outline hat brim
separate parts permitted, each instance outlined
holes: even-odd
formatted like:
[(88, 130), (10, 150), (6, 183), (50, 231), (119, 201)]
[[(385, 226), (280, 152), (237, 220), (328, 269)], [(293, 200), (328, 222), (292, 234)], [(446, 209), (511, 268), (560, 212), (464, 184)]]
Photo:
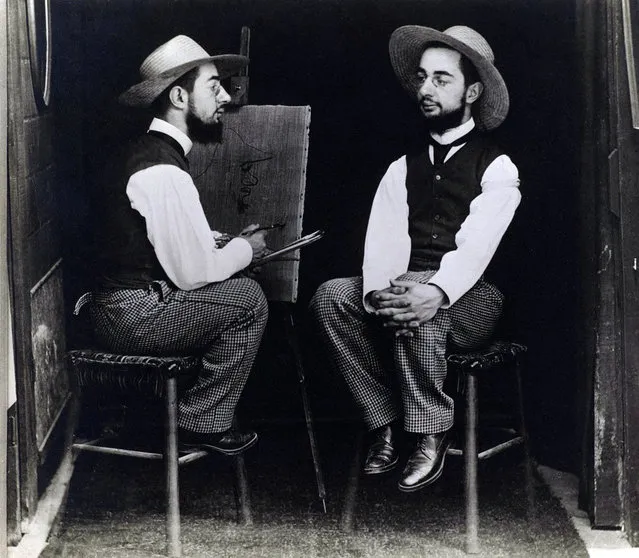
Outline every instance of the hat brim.
[(506, 118), (509, 108), (509, 94), (505, 83), (500, 73), (492, 63), (466, 44), (440, 31), (427, 27), (412, 25), (407, 25), (399, 28), (392, 33), (389, 43), (389, 52), (392, 66), (402, 86), (413, 96), (417, 95), (418, 86), (416, 79), (416, 74), (422, 54), (429, 43), (435, 42), (444, 44), (466, 56), (475, 65), (483, 86), (483, 91), (478, 101), (475, 118), (478, 129), (487, 131), (498, 127)]
[(118, 97), (118, 101), (124, 105), (136, 107), (148, 107), (168, 87), (175, 81), (192, 69), (207, 63), (213, 62), (216, 66), (221, 80), (229, 77), (248, 65), (249, 60), (246, 56), (231, 54), (222, 54), (199, 59), (183, 64), (152, 78), (133, 85)]

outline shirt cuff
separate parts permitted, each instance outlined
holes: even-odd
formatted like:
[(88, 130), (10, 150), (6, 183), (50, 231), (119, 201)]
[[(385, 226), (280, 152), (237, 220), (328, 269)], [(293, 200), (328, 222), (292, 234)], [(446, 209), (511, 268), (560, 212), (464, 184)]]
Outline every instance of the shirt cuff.
[(236, 260), (241, 267), (239, 269), (243, 269), (249, 265), (253, 258), (253, 251), (251, 246), (247, 240), (235, 236), (225, 247), (219, 249), (226, 252), (230, 252), (235, 256)]
[(366, 311), (369, 313), (375, 312), (375, 308), (365, 301), (367, 295), (373, 291), (385, 289), (390, 286), (390, 277), (394, 275), (391, 273), (364, 271), (363, 274), (363, 284), (362, 303)]
[(445, 309), (449, 308), (470, 289), (465, 284), (459, 281), (459, 278), (452, 278), (454, 277), (446, 278), (444, 273), (437, 272), (427, 284), (433, 285), (439, 287), (445, 294), (448, 300), (440, 307)]

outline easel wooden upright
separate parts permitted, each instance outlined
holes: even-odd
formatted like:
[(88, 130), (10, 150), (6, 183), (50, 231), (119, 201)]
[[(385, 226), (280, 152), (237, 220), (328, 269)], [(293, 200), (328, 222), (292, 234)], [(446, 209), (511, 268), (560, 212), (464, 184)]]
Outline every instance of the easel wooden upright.
[[(224, 116), (222, 141), (215, 144), (195, 144), (189, 155), (191, 173), (200, 193), (202, 204), (212, 227), (220, 232), (237, 233), (250, 223), (265, 225), (283, 223), (283, 227), (269, 233), (268, 242), (274, 249), (287, 244), (302, 236), (302, 226), (310, 120), (310, 106), (248, 106), (248, 71), (244, 70), (240, 76), (232, 78), (229, 86), (233, 108), (228, 109)], [(326, 512), (326, 493), (308, 394), (298, 333), (293, 314), (293, 306), (297, 299), (298, 276), (300, 251), (287, 255), (283, 260), (266, 264), (257, 278), (270, 302), (280, 304), (283, 309), (286, 336), (293, 355), (299, 383), (315, 473), (319, 498)], [(250, 31), (245, 26), (242, 30), (240, 54), (249, 56)]]

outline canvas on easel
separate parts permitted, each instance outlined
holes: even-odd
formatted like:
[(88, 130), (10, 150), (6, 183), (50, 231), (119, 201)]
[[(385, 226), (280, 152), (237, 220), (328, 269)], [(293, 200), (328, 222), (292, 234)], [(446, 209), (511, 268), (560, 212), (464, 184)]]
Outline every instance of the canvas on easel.
[[(195, 144), (189, 155), (191, 173), (200, 194), (202, 204), (210, 225), (214, 230), (236, 234), (252, 222), (262, 225), (283, 224), (282, 228), (275, 228), (267, 235), (267, 243), (273, 250), (290, 243), (302, 236), (302, 228), (310, 120), (310, 106), (259, 106), (247, 105), (234, 110), (227, 110), (224, 116), (222, 136), (219, 143)], [(297, 298), (300, 250), (288, 253), (283, 259), (265, 264), (257, 278), (270, 301), (295, 302)]]

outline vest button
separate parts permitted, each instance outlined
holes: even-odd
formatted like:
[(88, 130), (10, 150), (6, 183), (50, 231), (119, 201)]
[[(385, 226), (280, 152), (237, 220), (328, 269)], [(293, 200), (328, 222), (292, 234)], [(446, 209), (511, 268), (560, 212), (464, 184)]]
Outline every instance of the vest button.
[(436, 176), (435, 174), (435, 178), (437, 181), (441, 180), (441, 175), (437, 174)]
[(438, 234), (437, 233), (433, 233), (432, 236), (433, 239), (437, 239), (438, 238)]

